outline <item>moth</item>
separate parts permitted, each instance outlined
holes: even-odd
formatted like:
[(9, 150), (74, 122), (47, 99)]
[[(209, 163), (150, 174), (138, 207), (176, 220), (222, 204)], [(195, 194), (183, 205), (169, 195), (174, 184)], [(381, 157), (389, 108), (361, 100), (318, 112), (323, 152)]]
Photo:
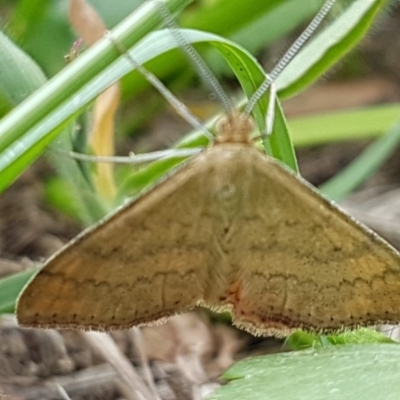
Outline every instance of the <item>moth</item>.
[(95, 226), (86, 230), (47, 261), (21, 294), (17, 307), (18, 322), (23, 326), (47, 328), (75, 328), (101, 330), (120, 329), (160, 322), (173, 315), (201, 306), (217, 311), (231, 311), (234, 325), (258, 335), (285, 336), (296, 328), (324, 332), (336, 332), (345, 328), (400, 322), (400, 254), (381, 238), (323, 197), (309, 184), (277, 161), (259, 151), (250, 136), (255, 126), (250, 115), (234, 112), (220, 119), (214, 143), (136, 199), (131, 201)]

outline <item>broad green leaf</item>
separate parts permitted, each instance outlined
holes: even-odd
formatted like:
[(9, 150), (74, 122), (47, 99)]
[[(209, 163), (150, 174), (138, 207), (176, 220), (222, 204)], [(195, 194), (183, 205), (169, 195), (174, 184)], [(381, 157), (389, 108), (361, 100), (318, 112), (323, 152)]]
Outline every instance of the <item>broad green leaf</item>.
[(372, 344), (332, 346), (309, 350), (256, 357), (241, 361), (234, 365), (222, 375), (229, 383), (219, 388), (208, 400), (229, 400), (233, 399), (250, 400), (319, 400), (323, 399), (336, 400), (354, 399), (373, 400), (379, 399), (396, 400), (400, 398), (400, 346), (393, 344), (376, 343)]

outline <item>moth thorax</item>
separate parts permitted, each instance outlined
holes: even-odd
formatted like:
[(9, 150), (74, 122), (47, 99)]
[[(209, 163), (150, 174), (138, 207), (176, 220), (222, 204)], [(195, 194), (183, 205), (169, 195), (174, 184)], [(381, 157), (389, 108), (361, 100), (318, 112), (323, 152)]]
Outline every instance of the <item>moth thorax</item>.
[(217, 135), (215, 141), (217, 143), (223, 143), (227, 142), (236, 143), (251, 143), (250, 135), (254, 128), (254, 123), (253, 119), (249, 116), (237, 113), (235, 113), (230, 115), (222, 117), (218, 122), (216, 127), (217, 131)]

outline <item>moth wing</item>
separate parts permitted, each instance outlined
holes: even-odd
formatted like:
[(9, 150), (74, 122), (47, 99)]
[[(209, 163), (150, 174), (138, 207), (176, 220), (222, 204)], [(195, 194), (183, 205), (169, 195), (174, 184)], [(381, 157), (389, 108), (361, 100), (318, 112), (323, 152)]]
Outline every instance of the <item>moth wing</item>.
[(191, 309), (202, 298), (207, 277), (207, 265), (213, 264), (208, 249), (209, 238), (212, 232), (212, 220), (206, 217), (198, 218), (203, 209), (202, 181), (207, 173), (207, 160), (201, 161), (207, 155), (201, 155), (200, 162), (191, 162), (138, 199), (125, 206), (94, 228), (86, 231), (50, 259), (24, 290), (18, 302), (17, 313), (19, 323), (24, 326), (66, 328), (75, 327), (100, 330), (112, 328), (126, 328), (159, 320), (179, 312)]
[(346, 327), (374, 325), (381, 323), (397, 324), (400, 320), (400, 254), (370, 230), (357, 222), (336, 206), (321, 196), (310, 184), (294, 175), (272, 159), (252, 154), (251, 162), (241, 168), (253, 171), (246, 178), (248, 190), (248, 206), (242, 206), (240, 227), (236, 234), (239, 253), (235, 255), (235, 262), (240, 265), (240, 271), (233, 285), (236, 298), (233, 309), (235, 323), (257, 334), (271, 334), (283, 336), (296, 328), (326, 332), (339, 331)]

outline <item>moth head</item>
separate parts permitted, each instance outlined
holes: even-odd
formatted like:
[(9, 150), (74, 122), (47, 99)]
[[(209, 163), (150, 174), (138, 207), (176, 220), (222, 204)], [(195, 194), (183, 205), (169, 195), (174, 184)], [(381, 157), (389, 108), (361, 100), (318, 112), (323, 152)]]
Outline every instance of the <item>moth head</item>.
[(252, 143), (251, 137), (251, 133), (254, 129), (255, 125), (252, 117), (237, 112), (229, 115), (223, 116), (218, 122), (216, 126), (217, 132), (215, 143), (224, 143), (228, 142), (233, 143)]

